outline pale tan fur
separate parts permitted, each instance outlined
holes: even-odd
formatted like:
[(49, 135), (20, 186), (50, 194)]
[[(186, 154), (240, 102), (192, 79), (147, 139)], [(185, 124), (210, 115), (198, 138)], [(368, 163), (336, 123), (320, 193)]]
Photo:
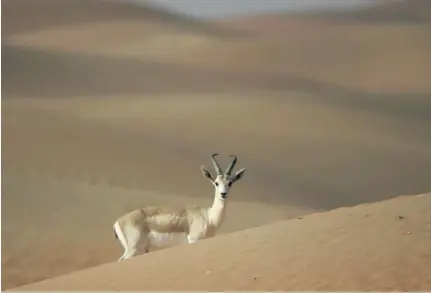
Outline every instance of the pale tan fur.
[(148, 246), (154, 242), (174, 242), (173, 238), (177, 237), (180, 243), (192, 243), (199, 240), (214, 236), (224, 220), (225, 216), (227, 201), (227, 193), (232, 184), (241, 178), (246, 169), (241, 169), (233, 176), (229, 175), (236, 162), (236, 157), (223, 175), (221, 170), (214, 158), (215, 154), (213, 157), (213, 163), (216, 169), (217, 176), (214, 180), (204, 166), (201, 166), (202, 174), (215, 186), (215, 193), (213, 205), (210, 207), (190, 206), (177, 208), (173, 207), (157, 206), (145, 207), (141, 209), (133, 211), (124, 215), (117, 220), (114, 225), (114, 232), (126, 251), (119, 260), (126, 259), (135, 256), (138, 252), (140, 247), (143, 248), (143, 253), (148, 252)]
[(218, 200), (215, 204), (212, 220), (210, 222), (210, 214), (212, 207), (208, 207), (192, 206), (179, 208), (162, 206), (157, 206), (147, 207), (133, 211), (119, 218), (117, 221), (121, 227), (128, 225), (133, 225), (142, 232), (147, 233), (151, 231), (155, 231), (161, 233), (184, 233), (189, 234), (192, 226), (197, 225), (202, 226), (201, 223), (208, 223), (208, 226), (214, 226), (215, 229), (219, 227), (223, 220), (224, 213), (217, 214), (217, 209), (223, 212), (225, 204)]

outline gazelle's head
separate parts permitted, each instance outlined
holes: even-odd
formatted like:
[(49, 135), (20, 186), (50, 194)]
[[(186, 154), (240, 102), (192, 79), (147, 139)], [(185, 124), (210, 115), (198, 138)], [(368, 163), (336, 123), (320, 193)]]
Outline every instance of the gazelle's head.
[(246, 169), (244, 168), (237, 171), (233, 176), (231, 173), (237, 161), (237, 157), (234, 155), (230, 156), (234, 158), (224, 173), (222, 171), (220, 167), (215, 158), (219, 154), (212, 154), (212, 162), (215, 169), (217, 175), (214, 179), (208, 170), (201, 164), (201, 170), (205, 178), (206, 178), (214, 185), (215, 189), (216, 197), (223, 200), (227, 199), (229, 190), (232, 185), (237, 181), (242, 178), (244, 173)]

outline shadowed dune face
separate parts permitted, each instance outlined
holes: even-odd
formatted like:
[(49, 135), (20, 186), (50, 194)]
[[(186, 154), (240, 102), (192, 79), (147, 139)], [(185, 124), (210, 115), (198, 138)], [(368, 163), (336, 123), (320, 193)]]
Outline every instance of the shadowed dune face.
[[(239, 156), (238, 166), (247, 168), (246, 177), (232, 190), (227, 220), (220, 233), (230, 232), (304, 214), (430, 190), (431, 152), (430, 46), (427, 24), (339, 26), (308, 19), (267, 18), (235, 21), (223, 24), (198, 23), (148, 8), (95, 1), (67, 0), (55, 1), (41, 0), (33, 1), (3, 1), (5, 38), (2, 47), (2, 196), (3, 212), (2, 281), (5, 289), (118, 259), (121, 251), (112, 234), (112, 223), (122, 213), (151, 204), (211, 204), (213, 190), (198, 170), (201, 163), (210, 168), (210, 153), (219, 152), (222, 166), (227, 165), (231, 152)], [(216, 31), (232, 33), (238, 30), (254, 32), (234, 39)]]

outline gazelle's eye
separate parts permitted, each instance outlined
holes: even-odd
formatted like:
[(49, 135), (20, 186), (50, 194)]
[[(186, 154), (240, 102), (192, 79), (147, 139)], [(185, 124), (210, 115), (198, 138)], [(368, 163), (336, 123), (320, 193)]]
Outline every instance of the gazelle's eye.
[(218, 182), (215, 182), (215, 186), (218, 186), (219, 185)]
[(228, 184), (229, 188), (232, 184), (232, 182), (229, 182)]

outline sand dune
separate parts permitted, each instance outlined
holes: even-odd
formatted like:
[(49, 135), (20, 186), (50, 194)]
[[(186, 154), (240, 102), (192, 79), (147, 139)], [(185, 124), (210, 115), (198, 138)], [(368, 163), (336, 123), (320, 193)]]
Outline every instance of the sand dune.
[[(93, 22), (83, 21), (72, 12), (89, 6), (106, 7), (94, 0), (86, 4), (63, 0), (73, 6), (65, 18), (77, 19), (75, 22), (39, 27), (37, 19), (31, 18), (25, 23), (31, 23), (34, 29), (19, 30), (8, 36), (4, 59), (8, 62), (4, 65), (10, 67), (11, 60), (20, 59), (19, 68), (14, 67), (9, 70), (30, 71), (36, 66), (50, 68), (51, 72), (48, 76), (45, 71), (34, 84), (39, 85), (33, 92), (50, 87), (45, 83), (48, 78), (58, 79), (57, 84), (75, 84), (74, 88), (82, 87), (79, 78), (75, 80), (70, 76), (80, 76), (94, 87), (107, 89), (104, 95), (112, 91), (112, 84), (124, 81), (133, 93), (149, 92), (158, 84), (158, 92), (162, 91), (161, 80), (164, 86), (182, 92), (203, 92), (207, 89), (229, 88), (223, 92), (233, 92), (232, 80), (241, 84), (241, 90), (272, 90), (276, 87), (280, 90), (332, 89), (331, 94), (337, 94), (337, 89), (349, 92), (403, 94), (407, 97), (420, 94), (430, 96), (431, 90), (428, 80), (431, 76), (431, 66), (429, 34), (431, 26), (428, 22), (370, 22), (349, 23), (353, 16), (337, 23), (327, 22), (325, 17), (273, 15), (236, 19), (215, 23), (195, 23), (191, 20), (147, 7), (138, 8), (134, 7), (123, 10), (98, 9)], [(372, 7), (362, 13), (380, 19), (396, 17), (401, 9), (397, 6)], [(408, 14), (427, 13), (429, 6), (417, 0)], [(56, 13), (68, 13), (58, 6), (39, 0)], [(227, 34), (214, 34), (209, 30), (195, 30), (208, 25)], [(238, 31), (250, 33), (241, 37), (232, 38), (227, 36)], [(29, 60), (24, 57), (30, 54), (36, 54)], [(19, 22), (5, 20), (12, 25)], [(212, 87), (209, 80), (217, 80)], [(9, 83), (13, 84), (16, 79), (10, 78)], [(16, 4), (10, 2), (11, 10)], [(134, 13), (128, 13), (128, 9), (133, 9)], [(117, 76), (120, 71), (125, 77)], [(182, 25), (180, 19), (188, 24)], [(82, 73), (79, 68), (86, 68)], [(66, 77), (64, 72), (71, 72)], [(31, 84), (31, 79), (25, 82)], [(141, 13), (140, 17), (134, 15)]]
[(178, 58), (185, 51), (189, 51), (201, 46), (209, 46), (214, 42), (238, 35), (234, 29), (226, 30), (214, 24), (187, 17), (146, 4), (137, 5), (130, 2), (91, 0), (61, 0), (57, 1), (47, 0), (37, 0), (33, 1), (23, 0), (12, 1), (7, 0), (2, 3), (4, 13), (3, 40), (9, 45), (13, 44), (33, 48), (39, 48), (59, 50), (65, 52), (77, 52), (88, 54), (109, 55), (151, 57), (159, 56), (158, 60)]
[(138, 20), (152, 24), (153, 29), (164, 27), (167, 28), (182, 27), (186, 30), (211, 34), (223, 34), (224, 31), (217, 28), (208, 23), (189, 18), (149, 5), (135, 5), (130, 2), (94, 0), (5, 0), (2, 3), (3, 16), (2, 25), (2, 32), (3, 36), (9, 36), (34, 31), (32, 32), (58, 27), (65, 27), (83, 24), (91, 24), (108, 21), (125, 21)]
[[(308, 13), (301, 12), (289, 15), (281, 13), (267, 15), (263, 14), (223, 20), (218, 23), (223, 27), (245, 31), (259, 37), (261, 41), (240, 40), (230, 48), (223, 46), (212, 48), (212, 52), (217, 52), (211, 60), (218, 66), (223, 67), (234, 64), (246, 71), (257, 69), (311, 78), (319, 81), (376, 92), (421, 92), (430, 95), (431, 89), (427, 81), (431, 76), (430, 41), (431, 21), (431, 6), (428, 0), (396, 1), (383, 1), (352, 11), (335, 11)], [(209, 52), (205, 51), (203, 56)]]
[(431, 242), (431, 193), (420, 196), (405, 196), (383, 202), (336, 210), (326, 213), (316, 214), (293, 220), (280, 222), (199, 242), (193, 245), (186, 245), (145, 255), (119, 263), (108, 264), (76, 273), (14, 289), (14, 291), (54, 290), (97, 291), (190, 290), (196, 291), (261, 290), (279, 291), (296, 290), (329, 290), (416, 291), (431, 290), (431, 277), (428, 272), (431, 262), (430, 246)]
[(313, 16), (319, 19), (323, 19), (327, 21), (334, 22), (340, 21), (342, 22), (371, 23), (407, 23), (411, 24), (418, 23), (429, 23), (431, 20), (431, 3), (426, 0), (410, 0), (412, 1), (396, 0), (392, 1), (380, 0), (373, 5), (354, 11), (345, 11), (342, 13), (326, 12), (328, 13), (317, 13)]
[(431, 90), (427, 81), (431, 74), (431, 60), (428, 53), (431, 49), (428, 36), (431, 29), (430, 24), (417, 24), (381, 25), (365, 24), (349, 25), (325, 23), (320, 21), (300, 19), (286, 19), (285, 15), (277, 16), (272, 15), (254, 20), (232, 21), (225, 26), (235, 28), (241, 27), (246, 31), (253, 32), (260, 37), (232, 42), (230, 46), (223, 44), (214, 46), (208, 50), (196, 53), (191, 60), (202, 60), (210, 55), (215, 57), (210, 59), (213, 65), (222, 68), (231, 66), (244, 73), (248, 71), (257, 71), (277, 73), (282, 76), (290, 76), (303, 77), (313, 80), (345, 87), (365, 90), (372, 92), (418, 92), (430, 94)]
[(414, 113), (410, 116), (394, 111), (383, 113), (370, 106), (365, 110), (358, 107), (347, 108), (305, 99), (292, 94), (290, 100), (280, 101), (268, 95), (263, 102), (259, 95), (255, 98), (230, 95), (184, 96), (178, 95), (112, 98), (103, 100), (87, 98), (71, 100), (26, 100), (16, 99), (3, 102), (3, 145), (3, 167), (38, 170), (86, 178), (92, 176), (113, 180), (124, 186), (156, 189), (171, 193), (198, 195), (207, 190), (207, 183), (199, 177), (199, 165), (208, 161), (209, 154), (216, 150), (226, 159), (229, 152), (237, 153), (242, 165), (253, 170), (236, 198), (246, 201), (250, 199), (311, 207), (317, 209), (325, 209), (387, 198), (402, 193), (418, 193), (428, 189), (431, 166), (429, 127), (429, 118)]
[[(211, 202), (212, 190), (200, 173), (199, 164), (210, 166), (209, 154), (219, 152), (224, 166), (230, 153), (238, 154), (240, 166), (248, 169), (245, 179), (232, 191), (230, 211), (222, 234), (311, 213), (391, 198), (399, 194), (415, 194), (431, 190), (431, 137), (430, 60), (427, 24), (394, 25), (389, 23), (341, 26), (310, 18), (290, 19), (285, 17), (239, 19), (226, 23), (203, 23), (151, 8), (88, 0), (3, 0), (2, 87), (2, 288), (11, 288), (112, 261), (121, 255), (120, 247), (112, 236), (112, 222), (124, 212), (150, 204), (206, 204)], [(420, 259), (428, 242), (426, 228), (419, 234), (427, 213), (413, 213), (429, 207), (428, 195), (421, 198), (406, 198), (352, 209), (353, 217), (347, 209), (221, 237), (196, 245), (153, 254), (124, 264), (152, 272), (137, 283), (134, 275), (123, 275), (114, 289), (159, 289), (147, 282), (150, 277), (159, 280), (166, 274), (172, 277), (165, 288), (186, 289), (193, 285), (180, 278), (205, 274), (195, 288), (225, 286), (239, 289), (350, 289), (429, 289), (420, 269), (428, 259)], [(177, 272), (169, 271), (162, 260), (182, 251), (175, 259), (196, 253), (196, 266)], [(245, 251), (228, 261), (211, 266), (209, 275), (203, 266), (216, 256), (217, 247), (227, 254), (241, 246)], [(369, 276), (361, 259), (368, 253), (376, 273)], [(400, 236), (396, 231), (404, 226), (409, 227), (411, 234)], [(410, 278), (400, 264), (412, 271), (417, 263), (418, 272)], [(108, 264), (105, 271), (118, 277), (114, 264)], [(75, 286), (89, 289), (85, 276)], [(321, 254), (314, 253), (327, 243), (330, 250)], [(404, 257), (406, 248), (414, 245), (409, 254), (410, 260)], [(378, 240), (374, 229), (382, 229), (382, 238)], [(283, 267), (290, 278), (278, 275)], [(159, 271), (153, 270), (155, 262), (162, 263)], [(232, 39), (238, 30), (248, 33)], [(396, 210), (406, 218), (398, 222)], [(362, 251), (363, 237), (370, 240)], [(278, 257), (281, 261), (279, 266), (273, 264)], [(219, 282), (222, 277), (230, 282)]]

